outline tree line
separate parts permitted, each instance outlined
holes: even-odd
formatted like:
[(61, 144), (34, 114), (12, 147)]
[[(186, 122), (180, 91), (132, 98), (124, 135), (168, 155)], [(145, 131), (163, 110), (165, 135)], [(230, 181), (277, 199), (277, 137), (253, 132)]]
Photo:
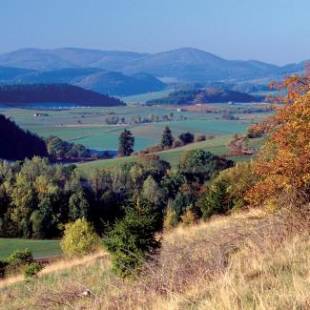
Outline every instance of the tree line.
[(178, 219), (189, 205), (193, 205), (197, 198), (195, 183), (201, 186), (217, 172), (233, 165), (231, 161), (216, 156), (199, 149), (186, 155), (176, 172), (172, 173), (170, 165), (156, 156), (141, 157), (136, 162), (123, 164), (109, 171), (102, 170), (96, 172), (91, 178), (84, 178), (80, 176), (75, 166), (50, 165), (47, 159), (36, 157), (32, 159), (14, 163), (0, 162), (0, 236), (5, 237), (40, 238), (54, 238), (62, 235), (64, 225), (80, 218), (84, 218), (93, 223), (98, 233), (104, 233), (106, 225), (113, 223), (124, 214), (126, 207), (139, 199), (152, 205), (163, 216), (168, 200), (172, 203)]

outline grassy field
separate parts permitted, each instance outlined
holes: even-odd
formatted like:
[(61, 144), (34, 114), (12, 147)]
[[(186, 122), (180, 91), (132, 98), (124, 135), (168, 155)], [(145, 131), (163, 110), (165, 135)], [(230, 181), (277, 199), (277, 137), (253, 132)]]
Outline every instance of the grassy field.
[[(181, 226), (171, 231), (164, 233), (160, 253), (154, 263), (149, 263), (141, 274), (128, 280), (119, 278), (112, 273), (109, 256), (100, 253), (82, 258), (79, 265), (75, 260), (59, 262), (52, 264), (42, 271), (38, 278), (24, 283), (23, 277), (1, 281), (0, 309), (10, 310), (21, 309), (169, 309), (174, 310), (197, 309), (221, 309), (225, 310), (254, 309), (260, 310), (273, 309), (309, 309), (309, 296), (310, 284), (309, 280), (310, 240), (306, 225), (302, 233), (289, 229), (286, 225), (291, 221), (282, 216), (267, 214), (257, 209), (249, 212), (237, 213), (227, 216), (213, 218), (207, 222), (192, 226)], [(86, 290), (90, 292), (87, 297), (83, 294)], [(300, 225), (304, 222), (298, 220)]]
[(59, 241), (55, 240), (39, 240), (17, 239), (12, 239), (0, 238), (0, 260), (6, 257), (12, 253), (17, 250), (28, 249), (31, 251), (35, 258), (45, 257), (56, 256), (61, 254), (61, 250), (59, 245)]
[(157, 99), (168, 96), (173, 90), (174, 89), (165, 89), (165, 90), (154, 92), (145, 93), (145, 94), (135, 95), (124, 97), (119, 98), (121, 99), (128, 104), (133, 103), (146, 103), (147, 101)]
[[(232, 136), (221, 136), (219, 138), (191, 144), (175, 149), (168, 150), (157, 153), (161, 159), (168, 161), (172, 167), (176, 167), (181, 157), (184, 152), (195, 149), (202, 149), (207, 150), (217, 155), (221, 155), (227, 152), (227, 144)], [(79, 164), (78, 168), (82, 175), (91, 175), (96, 169), (109, 168), (115, 167), (125, 162), (129, 162), (137, 160), (137, 156), (130, 156), (132, 157), (118, 158), (106, 160), (101, 160)]]
[[(88, 147), (100, 150), (112, 150), (117, 149), (118, 143), (118, 137), (125, 126), (106, 125), (105, 118), (112, 115), (120, 117), (124, 117), (129, 120), (137, 116), (145, 117), (151, 115), (157, 115), (161, 116), (173, 113), (174, 117), (174, 121), (143, 124), (126, 125), (130, 129), (136, 138), (135, 146), (135, 150), (140, 150), (152, 145), (159, 143), (162, 132), (164, 126), (169, 125), (175, 136), (185, 131), (190, 131), (196, 134), (201, 134), (214, 135), (217, 137), (239, 133), (244, 133), (249, 125), (265, 117), (267, 113), (260, 113), (244, 114), (239, 111), (249, 107), (245, 105), (239, 106), (232, 106), (220, 104), (215, 107), (226, 109), (233, 111), (241, 119), (235, 120), (224, 120), (221, 113), (178, 112), (177, 107), (171, 106), (152, 106), (130, 105), (126, 107), (108, 108), (80, 108), (68, 110), (46, 110), (8, 109), (0, 108), (0, 113), (4, 114), (12, 119), (23, 128), (36, 133), (41, 136), (46, 137), (54, 135), (68, 141), (83, 144)], [(49, 116), (34, 117), (35, 112), (45, 113)]]

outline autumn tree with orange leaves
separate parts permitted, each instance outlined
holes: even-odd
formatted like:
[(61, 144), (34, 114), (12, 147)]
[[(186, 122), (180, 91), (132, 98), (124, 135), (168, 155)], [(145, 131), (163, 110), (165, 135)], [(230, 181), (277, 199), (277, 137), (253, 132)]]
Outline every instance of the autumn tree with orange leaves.
[(310, 71), (308, 67), (304, 76), (293, 76), (287, 79), (282, 83), (276, 85), (279, 87), (285, 87), (288, 95), (280, 100), (285, 104), (276, 110), (275, 115), (266, 122), (264, 124), (269, 135), (267, 141), (254, 164), (254, 171), (260, 178), (254, 187), (250, 189), (247, 195), (247, 199), (251, 205), (271, 205), (275, 207), (280, 207), (286, 205), (299, 206), (310, 202), (310, 197)]

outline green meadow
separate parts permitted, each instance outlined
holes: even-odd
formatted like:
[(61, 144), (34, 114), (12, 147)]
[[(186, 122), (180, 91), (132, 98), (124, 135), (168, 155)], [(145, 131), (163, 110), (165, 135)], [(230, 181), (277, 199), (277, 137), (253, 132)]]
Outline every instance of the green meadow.
[[(181, 158), (186, 151), (197, 149), (202, 149), (213, 153), (217, 155), (222, 155), (226, 154), (229, 150), (227, 146), (229, 142), (232, 138), (232, 135), (225, 135), (209, 140), (201, 142), (194, 143), (181, 147), (174, 149), (158, 152), (157, 155), (162, 159), (170, 163), (171, 167), (174, 168), (177, 166)], [(84, 176), (89, 176), (93, 174), (96, 170), (101, 169), (109, 169), (120, 165), (126, 162), (131, 162), (136, 160), (139, 158), (136, 156), (129, 156), (131, 157), (126, 157), (104, 160), (99, 160), (91, 162), (83, 163), (79, 164), (78, 167), (79, 172)], [(262, 143), (262, 139), (252, 139), (249, 144), (249, 146), (257, 149)], [(239, 156), (237, 157), (230, 157), (231, 160), (237, 161), (241, 161), (250, 160), (252, 156)]]
[(35, 258), (41, 258), (60, 255), (61, 251), (58, 240), (40, 240), (18, 239), (4, 238), (0, 238), (0, 260), (5, 258), (17, 250), (29, 249), (32, 253)]
[[(266, 116), (267, 113), (257, 113), (245, 114), (240, 112), (249, 106), (231, 106), (223, 104), (215, 106), (225, 109), (231, 110), (240, 120), (224, 120), (221, 113), (189, 112), (178, 112), (176, 106), (156, 106), (128, 105), (127, 107), (107, 108), (79, 108), (67, 110), (6, 109), (0, 108), (0, 113), (4, 114), (14, 120), (18, 125), (43, 137), (54, 135), (68, 141), (83, 144), (89, 148), (101, 150), (105, 149), (110, 150), (117, 149), (119, 135), (125, 127), (131, 130), (136, 139), (135, 146), (135, 150), (141, 150), (152, 145), (159, 143), (162, 131), (164, 126), (169, 125), (172, 130), (174, 135), (177, 136), (181, 133), (187, 131), (197, 134), (215, 135), (216, 139), (225, 136), (230, 136), (236, 133), (244, 133), (249, 125)], [(124, 126), (116, 125), (107, 125), (104, 118), (114, 115), (120, 117), (125, 117), (127, 121), (138, 116), (145, 117), (151, 115), (157, 115), (161, 116), (173, 113), (173, 121), (142, 124), (133, 124)], [(44, 113), (48, 116), (35, 117), (34, 113)]]

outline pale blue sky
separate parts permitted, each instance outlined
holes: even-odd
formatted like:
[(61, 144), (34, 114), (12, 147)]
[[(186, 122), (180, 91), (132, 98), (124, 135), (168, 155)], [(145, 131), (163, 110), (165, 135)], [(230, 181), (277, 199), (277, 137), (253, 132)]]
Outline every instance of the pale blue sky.
[(180, 47), (196, 47), (229, 59), (254, 59), (281, 64), (310, 59), (310, 0), (0, 0), (0, 53), (24, 47), (52, 48), (57, 47), (77, 47), (148, 52), (162, 51)]

